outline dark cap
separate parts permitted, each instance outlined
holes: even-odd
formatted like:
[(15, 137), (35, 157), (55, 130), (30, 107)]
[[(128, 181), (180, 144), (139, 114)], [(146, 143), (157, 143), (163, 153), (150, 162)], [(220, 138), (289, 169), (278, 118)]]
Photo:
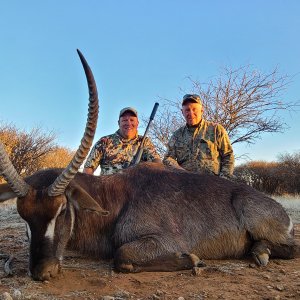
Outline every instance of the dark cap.
[(200, 104), (202, 104), (200, 96), (196, 94), (187, 94), (183, 96), (182, 105), (185, 105), (187, 101), (188, 102), (192, 102)]
[(134, 116), (138, 117), (138, 113), (137, 112), (134, 108), (130, 107), (126, 107), (124, 108), (120, 111), (119, 118), (126, 112), (132, 112), (130, 113), (134, 114)]

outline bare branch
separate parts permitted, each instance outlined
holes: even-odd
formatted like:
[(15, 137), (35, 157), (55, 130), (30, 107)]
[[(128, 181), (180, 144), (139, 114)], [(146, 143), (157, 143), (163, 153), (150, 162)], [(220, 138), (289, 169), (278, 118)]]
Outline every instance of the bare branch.
[(18, 129), (12, 124), (0, 124), (0, 140), (4, 145), (10, 159), (18, 173), (25, 176), (29, 175), (42, 168), (51, 167), (65, 167), (70, 161), (74, 153), (68, 149), (62, 147), (58, 147), (55, 143), (56, 135), (51, 131), (47, 133), (43, 132), (41, 128), (37, 127), (33, 128), (29, 133)]
[[(288, 128), (287, 124), (280, 118), (280, 111), (284, 111), (295, 112), (300, 106), (300, 102), (290, 102), (283, 98), (283, 94), (287, 87), (291, 83), (291, 78), (286, 75), (279, 75), (277, 68), (266, 74), (251, 69), (250, 66), (244, 66), (233, 70), (229, 68), (223, 68), (221, 74), (217, 77), (212, 79), (207, 83), (201, 83), (188, 77), (192, 87), (189, 93), (196, 93), (201, 96), (204, 108), (204, 118), (211, 121), (222, 124), (227, 131), (231, 140), (232, 144), (241, 143), (253, 144), (258, 139), (266, 132), (278, 133), (283, 132)], [(175, 100), (161, 99), (162, 104), (150, 130), (149, 134), (159, 151), (162, 156), (168, 141), (174, 130), (183, 125), (184, 121), (181, 115), (181, 101)]]

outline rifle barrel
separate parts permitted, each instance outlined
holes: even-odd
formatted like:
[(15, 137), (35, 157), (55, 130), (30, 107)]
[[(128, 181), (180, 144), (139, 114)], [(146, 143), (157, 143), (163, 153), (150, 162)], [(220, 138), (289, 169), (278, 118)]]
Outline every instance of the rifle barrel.
[(139, 163), (142, 155), (144, 144), (145, 139), (149, 128), (151, 123), (153, 120), (159, 105), (160, 104), (156, 102), (151, 113), (149, 122), (148, 123), (145, 131), (140, 145), (137, 152), (130, 165), (135, 165)]

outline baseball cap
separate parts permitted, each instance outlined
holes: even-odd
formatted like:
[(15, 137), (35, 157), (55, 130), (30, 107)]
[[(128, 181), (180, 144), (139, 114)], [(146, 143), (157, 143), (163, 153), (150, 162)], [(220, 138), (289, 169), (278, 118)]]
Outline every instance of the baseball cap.
[(200, 96), (196, 94), (187, 94), (183, 96), (182, 105), (186, 105), (184, 104), (189, 101), (192, 102), (199, 103), (197, 104), (202, 104)]
[(134, 108), (130, 107), (126, 107), (124, 108), (120, 111), (119, 118), (126, 112), (130, 112), (132, 113), (137, 117), (138, 117), (138, 113), (137, 112)]

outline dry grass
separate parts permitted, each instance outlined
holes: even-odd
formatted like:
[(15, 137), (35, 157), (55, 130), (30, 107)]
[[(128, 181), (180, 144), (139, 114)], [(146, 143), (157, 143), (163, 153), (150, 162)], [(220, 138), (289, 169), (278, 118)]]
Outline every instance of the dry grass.
[(300, 196), (292, 196), (287, 195), (283, 196), (276, 196), (272, 198), (274, 199), (280, 203), (285, 209), (289, 215), (292, 219), (294, 223), (300, 223), (300, 213), (299, 215), (300, 207)]

